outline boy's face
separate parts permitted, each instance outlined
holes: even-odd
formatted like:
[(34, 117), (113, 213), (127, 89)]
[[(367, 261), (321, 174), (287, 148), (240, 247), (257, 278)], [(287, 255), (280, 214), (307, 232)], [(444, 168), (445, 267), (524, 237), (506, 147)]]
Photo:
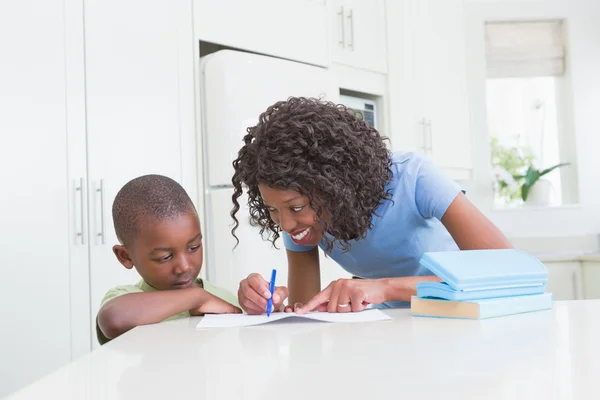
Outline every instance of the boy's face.
[(193, 286), (202, 266), (203, 258), (201, 230), (197, 214), (191, 209), (189, 212), (171, 219), (147, 221), (140, 228), (140, 233), (128, 247), (117, 245), (113, 247), (113, 251), (121, 263), (128, 269), (135, 267), (146, 283), (159, 290), (180, 289)]

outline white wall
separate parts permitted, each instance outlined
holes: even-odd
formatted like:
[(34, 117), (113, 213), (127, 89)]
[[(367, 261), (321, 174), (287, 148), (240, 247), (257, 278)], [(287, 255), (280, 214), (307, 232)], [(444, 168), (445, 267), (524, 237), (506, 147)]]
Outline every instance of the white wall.
[[(510, 237), (540, 237), (597, 234), (600, 230), (600, 51), (600, 0), (465, 0), (468, 80), (475, 154), (475, 181), (465, 185), (470, 192), (470, 197), (485, 214), (489, 217)], [(565, 18), (566, 22), (568, 68), (571, 82), (572, 103), (571, 107), (576, 143), (579, 195), (579, 204), (557, 208), (526, 208), (515, 210), (496, 210), (492, 209), (491, 172), (486, 115), (485, 79), (486, 73), (484, 54), (485, 49), (483, 21), (489, 20), (552, 19)]]

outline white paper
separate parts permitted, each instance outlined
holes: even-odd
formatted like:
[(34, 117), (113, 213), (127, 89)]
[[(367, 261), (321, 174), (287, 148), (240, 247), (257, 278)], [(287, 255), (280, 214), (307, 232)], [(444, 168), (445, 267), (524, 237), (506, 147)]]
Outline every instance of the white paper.
[(378, 309), (370, 309), (359, 312), (339, 313), (315, 312), (306, 314), (286, 313), (282, 312), (272, 313), (269, 317), (265, 314), (261, 315), (233, 314), (213, 314), (205, 315), (197, 325), (197, 329), (206, 328), (241, 327), (263, 324), (290, 318), (316, 320), (316, 321), (340, 323), (365, 322), (389, 320), (393, 319)]

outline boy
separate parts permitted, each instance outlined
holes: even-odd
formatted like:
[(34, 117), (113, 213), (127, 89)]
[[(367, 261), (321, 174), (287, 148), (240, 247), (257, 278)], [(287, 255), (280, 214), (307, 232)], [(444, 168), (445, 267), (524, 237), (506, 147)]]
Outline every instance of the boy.
[(113, 251), (120, 263), (127, 269), (135, 267), (142, 279), (138, 284), (115, 287), (106, 294), (97, 317), (97, 335), (99, 342), (103, 344), (137, 326), (156, 323), (166, 320), (210, 313), (241, 313), (235, 295), (198, 278), (203, 263), (202, 238), (199, 220), (195, 207), (184, 189), (172, 179), (159, 175), (146, 175), (131, 180), (118, 193), (114, 201), (112, 211), (115, 231), (120, 244), (113, 247)]

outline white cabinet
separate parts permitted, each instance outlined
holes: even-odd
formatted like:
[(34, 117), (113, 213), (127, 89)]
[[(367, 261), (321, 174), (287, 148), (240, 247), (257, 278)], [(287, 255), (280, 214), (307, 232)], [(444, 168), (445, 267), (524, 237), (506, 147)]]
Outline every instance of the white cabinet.
[(68, 176), (72, 161), (68, 152), (77, 149), (77, 141), (72, 138), (83, 133), (77, 119), (70, 114), (78, 100), (73, 94), (77, 91), (78, 68), (83, 66), (81, 21), (69, 19), (73, 15), (81, 14), (81, 1), (38, 0), (26, 2), (0, 2), (0, 46), (2, 53), (0, 64), (0, 130), (3, 144), (0, 159), (0, 173), (3, 189), (0, 198), (0, 250), (3, 255), (2, 270), (3, 289), (0, 293), (0, 314), (2, 318), (0, 349), (0, 397), (59, 367), (81, 353), (82, 343), (89, 348), (89, 335), (72, 340), (72, 334), (87, 329), (88, 322), (79, 318), (77, 306), (71, 298), (81, 277), (79, 268), (86, 268), (87, 251), (77, 247), (75, 233), (80, 227), (80, 197)]
[(194, 0), (194, 35), (196, 39), (234, 48), (322, 66), (328, 65), (327, 42), (327, 8), (324, 0), (218, 0)]
[(600, 258), (597, 261), (585, 260), (582, 263), (583, 275), (583, 286), (586, 299), (600, 299)]
[(436, 164), (444, 168), (456, 179), (469, 179), (472, 168), (472, 149), (466, 75), (465, 45), (462, 0), (387, 0), (386, 4), (388, 68), (391, 135), (395, 150), (416, 151), (430, 155)]
[(581, 265), (579, 261), (572, 261), (568, 262), (546, 262), (544, 263), (548, 270), (548, 283), (545, 291), (552, 293), (554, 300), (577, 300), (584, 299), (584, 295), (582, 273)]
[(137, 282), (140, 277), (120, 266), (110, 248), (117, 243), (112, 224), (111, 206), (115, 194), (126, 181), (138, 175), (156, 173), (170, 176), (186, 185), (195, 185), (194, 68), (191, 2), (152, 1), (74, 0), (37, 0), (32, 2), (11, 2), (0, 5), (0, 45), (3, 55), (0, 65), (0, 129), (4, 149), (0, 162), (4, 193), (0, 198), (0, 242), (3, 256), (3, 289), (0, 293), (0, 312), (3, 327), (0, 347), (0, 398), (96, 347), (95, 316), (104, 293), (112, 286)]
[[(108, 289), (116, 285), (134, 283), (140, 279), (135, 270), (127, 270), (118, 263), (110, 248), (118, 243), (113, 227), (111, 212), (113, 199), (120, 188), (133, 177), (156, 172), (181, 182), (189, 170), (195, 170), (195, 158), (186, 159), (184, 150), (188, 143), (194, 144), (193, 51), (193, 40), (190, 2), (127, 0), (88, 0), (85, 7), (87, 112), (87, 182), (90, 211), (89, 215), (91, 303), (92, 327), (102, 298)], [(92, 343), (96, 347), (95, 331)], [(144, 17), (138, 18), (142, 8)]]
[(328, 2), (329, 14), (329, 43), (331, 51), (331, 58), (333, 62), (357, 68), (383, 73), (387, 71), (385, 19), (385, 0), (332, 0)]

